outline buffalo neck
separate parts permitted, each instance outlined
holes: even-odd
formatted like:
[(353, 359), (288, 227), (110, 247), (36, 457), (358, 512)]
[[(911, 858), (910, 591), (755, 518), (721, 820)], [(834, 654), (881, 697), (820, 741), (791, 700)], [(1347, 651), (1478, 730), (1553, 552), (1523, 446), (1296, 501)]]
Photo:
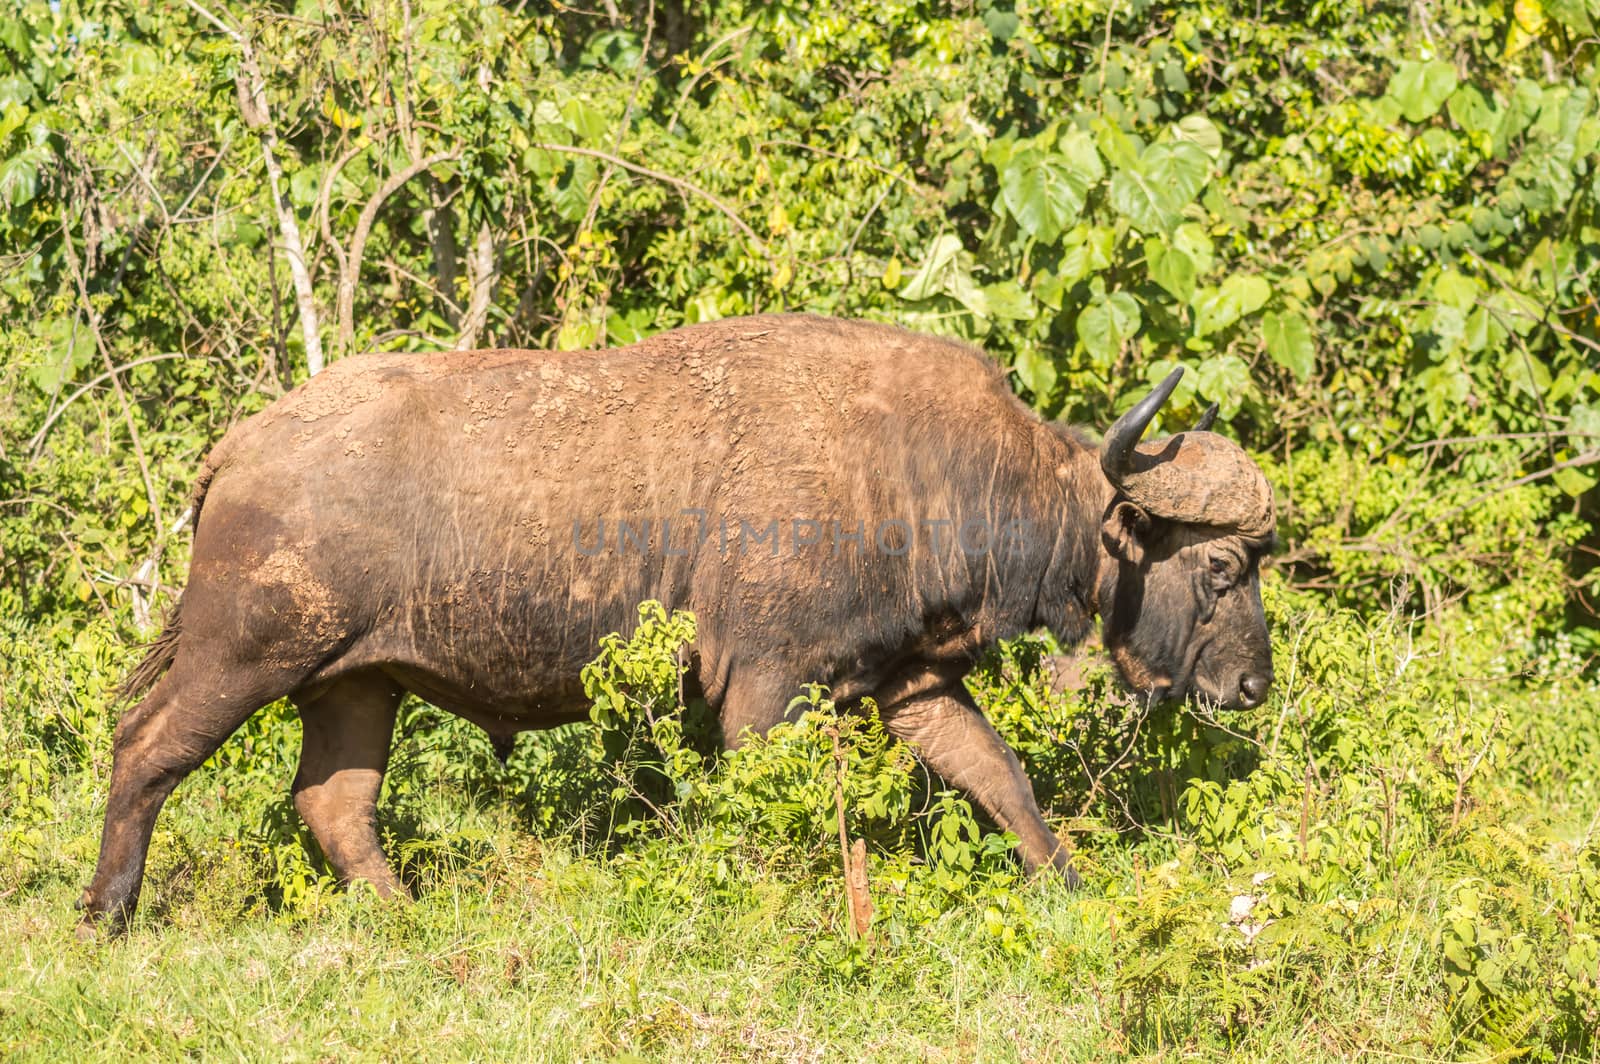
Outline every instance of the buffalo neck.
[(1100, 468), (1098, 447), (1078, 428), (1054, 424), (1040, 424), (1035, 475), (1040, 525), (1053, 533), (1042, 537), (1049, 545), (1033, 576), (1038, 588), (1030, 627), (1047, 627), (1064, 645), (1074, 643), (1086, 636), (1096, 613), (1096, 590), (1105, 552), (1101, 537), (1102, 520), (1116, 493)]

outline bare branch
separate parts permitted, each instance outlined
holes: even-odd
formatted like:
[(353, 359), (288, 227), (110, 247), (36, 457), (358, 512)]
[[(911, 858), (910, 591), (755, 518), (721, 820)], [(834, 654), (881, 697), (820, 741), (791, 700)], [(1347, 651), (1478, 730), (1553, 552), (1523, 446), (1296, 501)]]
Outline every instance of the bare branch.
[(252, 43), (246, 34), (229, 26), (194, 0), (184, 0), (189, 7), (235, 42), (241, 53), (240, 67), (235, 79), (240, 112), (245, 125), (259, 134), (275, 213), (294, 285), (309, 373), (314, 375), (321, 370), (324, 362), (314, 293), (305, 259), (304, 247), (295, 214), (283, 194), (284, 177), (278, 158), (278, 140), (265, 89), (265, 82)]
[(542, 143), (538, 143), (531, 146), (539, 150), (590, 157), (604, 161), (620, 168), (666, 184), (686, 194), (702, 199), (729, 218), (746, 237), (759, 248), (764, 256), (769, 255), (768, 245), (754, 231), (730, 206), (708, 191), (686, 180), (627, 161), (607, 152), (576, 146)]
[(160, 361), (184, 358), (188, 356), (178, 352), (168, 352), (139, 358), (124, 364), (118, 365), (94, 378), (74, 392), (53, 411), (40, 428), (29, 441), (27, 449), (30, 455), (35, 455), (49, 431), (64, 412), (67, 407), (100, 384), (119, 374), (138, 366)]
[(353, 311), (354, 296), (363, 260), (365, 246), (379, 211), (386, 200), (413, 178), (431, 167), (460, 157), (460, 148), (444, 152), (438, 152), (414, 162), (385, 181), (363, 209), (345, 255), (339, 283), (337, 304), (338, 344), (341, 353), (349, 353), (354, 334)]
[(480, 226), (473, 251), (468, 256), (467, 265), (471, 288), (468, 306), (462, 320), (456, 343), (457, 349), (471, 349), (477, 346), (478, 336), (487, 322), (494, 286), (498, 278), (493, 233), (486, 221)]

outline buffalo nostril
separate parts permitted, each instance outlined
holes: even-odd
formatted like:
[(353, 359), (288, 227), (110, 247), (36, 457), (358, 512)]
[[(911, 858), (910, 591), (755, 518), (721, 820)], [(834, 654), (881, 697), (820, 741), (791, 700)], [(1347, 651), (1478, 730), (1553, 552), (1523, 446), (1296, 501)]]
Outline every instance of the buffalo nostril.
[(1242, 699), (1248, 706), (1255, 706), (1264, 701), (1271, 682), (1270, 675), (1251, 674), (1247, 673), (1241, 678), (1239, 687)]

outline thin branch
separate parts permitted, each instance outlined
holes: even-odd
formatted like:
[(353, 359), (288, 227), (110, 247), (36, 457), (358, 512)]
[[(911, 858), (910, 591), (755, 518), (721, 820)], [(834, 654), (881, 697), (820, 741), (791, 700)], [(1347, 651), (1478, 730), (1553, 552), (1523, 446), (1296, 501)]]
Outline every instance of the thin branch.
[(341, 353), (349, 353), (354, 334), (353, 311), (354, 295), (362, 264), (365, 246), (378, 213), (385, 201), (414, 177), (435, 165), (460, 158), (461, 150), (457, 148), (444, 152), (437, 152), (414, 162), (385, 181), (363, 209), (350, 242), (340, 279), (337, 299), (338, 345)]
[(596, 158), (626, 170), (671, 186), (686, 194), (702, 199), (726, 216), (747, 238), (759, 248), (764, 256), (770, 255), (767, 243), (729, 206), (713, 194), (687, 180), (627, 161), (607, 152), (577, 146), (543, 143), (532, 144), (533, 149)]
[(116, 375), (141, 365), (167, 360), (186, 358), (185, 354), (178, 352), (168, 352), (139, 358), (112, 368), (92, 379), (74, 392), (53, 411), (40, 428), (29, 441), (27, 448), (30, 455), (36, 457), (38, 450), (49, 431), (64, 412), (67, 407), (100, 384), (111, 379)]
[(278, 138), (271, 116), (264, 79), (251, 41), (244, 33), (229, 26), (194, 0), (184, 0), (189, 7), (235, 42), (240, 51), (241, 59), (235, 83), (241, 117), (246, 127), (258, 133), (273, 203), (294, 286), (309, 374), (316, 375), (324, 363), (314, 291), (306, 264), (304, 248), (295, 214), (284, 195), (284, 176), (278, 160)]

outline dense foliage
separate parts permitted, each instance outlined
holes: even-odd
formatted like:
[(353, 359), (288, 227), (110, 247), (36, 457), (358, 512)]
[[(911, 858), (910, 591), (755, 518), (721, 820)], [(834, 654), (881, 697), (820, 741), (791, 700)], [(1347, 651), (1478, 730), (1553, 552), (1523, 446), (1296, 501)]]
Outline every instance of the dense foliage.
[[(388, 0), (254, 4), (25, 0), (0, 12), (0, 961), (0, 1055), (92, 1040), (101, 1050), (267, 1052), (185, 989), (248, 957), (230, 1007), (293, 1032), (306, 998), (355, 1013), (349, 1044), (394, 1056), (425, 1035), (454, 1055), (855, 1053), (1048, 1056), (1231, 1046), (1261, 1055), (1594, 1056), (1600, 1013), (1600, 707), (1592, 594), (1600, 430), (1598, 22), (1583, 0), (1346, 2), (654, 3), (589, 13), (552, 4)], [(402, 913), (336, 895), (286, 796), (299, 730), (285, 706), (263, 711), (174, 800), (156, 838), (148, 910), (132, 943), (95, 956), (64, 950), (68, 902), (89, 875), (105, 786), (115, 683), (182, 584), (193, 473), (210, 442), (322, 364), (368, 348), (595, 347), (718, 316), (779, 308), (874, 317), (980, 342), (1045, 415), (1100, 424), (1178, 361), (1191, 368), (1167, 415), (1183, 424), (1211, 401), (1278, 487), (1284, 548), (1267, 580), (1280, 682), (1266, 707), (1226, 718), (1129, 704), (1094, 664), (1083, 691), (1052, 693), (1034, 639), (1004, 649), (969, 681), (1080, 848), (1086, 891), (1020, 882), (1006, 845), (868, 720), (838, 720), (820, 690), (805, 721), (724, 758), (708, 753), (672, 679), (693, 619), (656, 613), (632, 640), (611, 640), (587, 675), (596, 724), (524, 739), (503, 767), (480, 734), (418, 703), (405, 711), (383, 809), (390, 850), (423, 899)], [(865, 841), (871, 930), (854, 934), (841, 834)], [(364, 977), (344, 984), (304, 957), (326, 933)], [(151, 964), (167, 1011), (145, 1024), (134, 990)], [(214, 940), (190, 968), (162, 927)], [(298, 1005), (270, 988), (309, 969)], [(430, 1028), (411, 999), (450, 1016)]]

